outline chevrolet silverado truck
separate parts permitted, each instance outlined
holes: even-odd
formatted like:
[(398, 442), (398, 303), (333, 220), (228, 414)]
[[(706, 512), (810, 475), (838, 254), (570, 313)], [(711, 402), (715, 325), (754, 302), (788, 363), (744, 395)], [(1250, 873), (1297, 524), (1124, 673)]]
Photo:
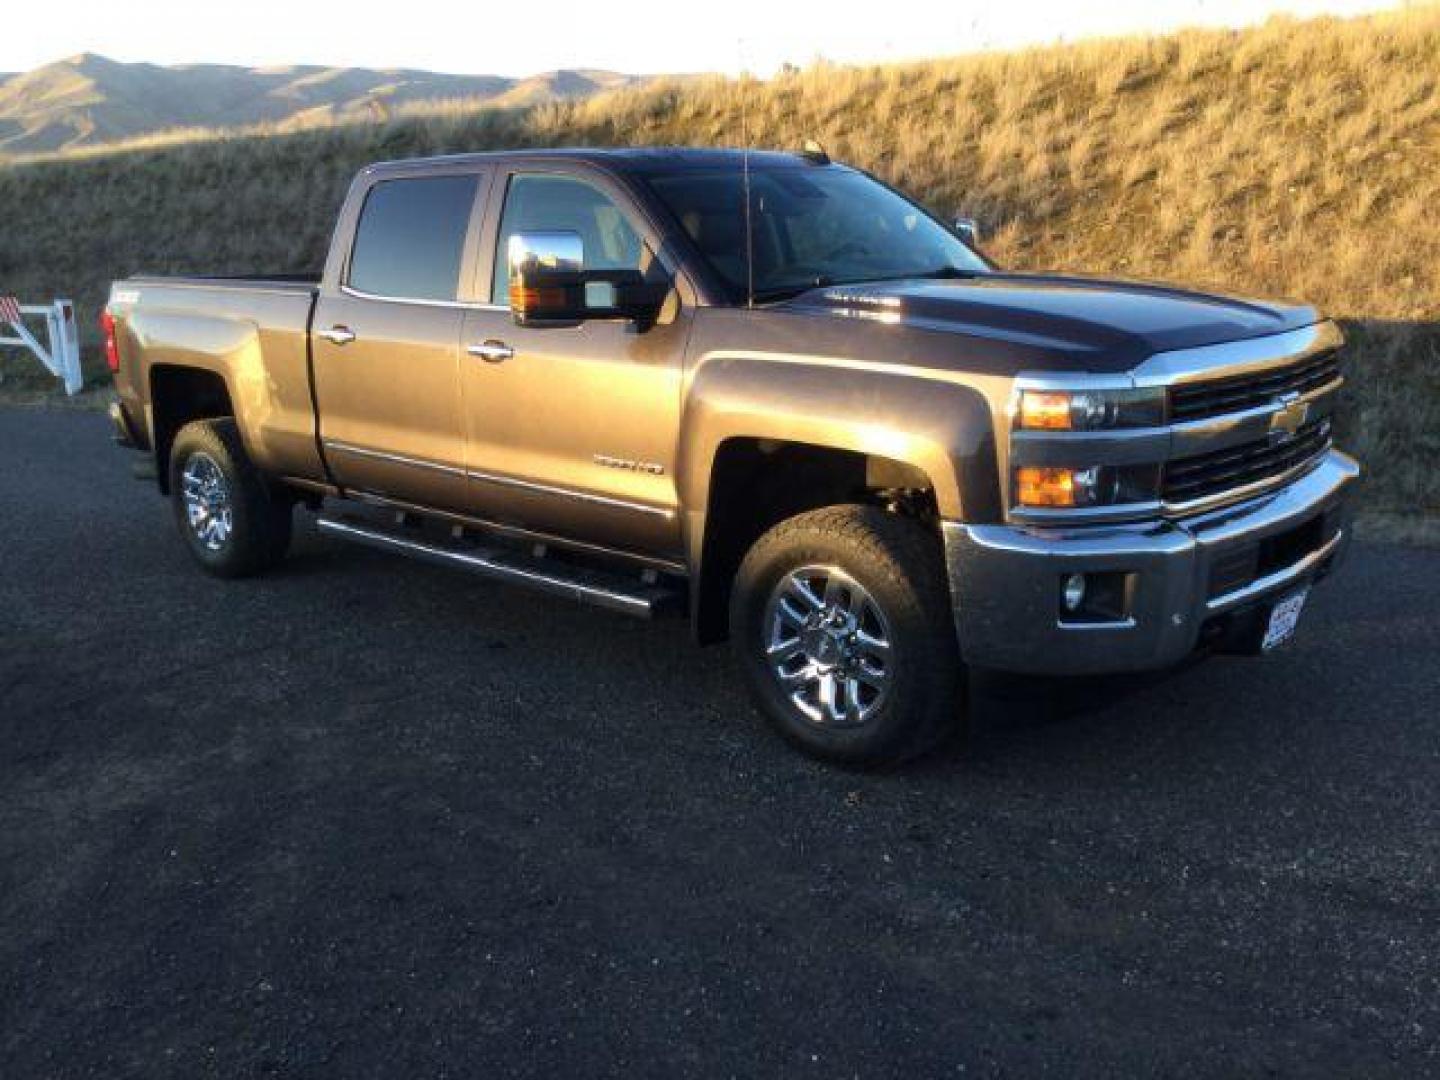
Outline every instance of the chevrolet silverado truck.
[(132, 278), (114, 284), (101, 324), (118, 394), (111, 411), (119, 442), (149, 454), (184, 541), (203, 569), (226, 578), (263, 571), (285, 555), (297, 504), (316, 510), (321, 533), (638, 615), (684, 614), (701, 644), (730, 639), (758, 706), (783, 736), (813, 755), (854, 764), (896, 760), (931, 747), (963, 718), (962, 692), (969, 667), (1051, 675), (1164, 669), (1199, 651), (1263, 652), (1290, 637), (1311, 584), (1334, 568), (1348, 533), (1344, 505), (1359, 468), (1331, 444), (1342, 336), (1306, 304), (1226, 298), (1150, 284), (1003, 272), (976, 250), (972, 236), (871, 177), (812, 148), (803, 153), (652, 149), (484, 153), (371, 165), (353, 181), (322, 273), (306, 278)]

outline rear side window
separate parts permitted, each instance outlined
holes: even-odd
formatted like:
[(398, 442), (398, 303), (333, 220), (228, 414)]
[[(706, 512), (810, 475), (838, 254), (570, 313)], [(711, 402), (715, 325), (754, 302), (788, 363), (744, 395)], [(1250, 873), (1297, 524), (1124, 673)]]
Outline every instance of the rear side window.
[(348, 284), (359, 291), (386, 297), (448, 301), (456, 299), (463, 252), (477, 186), (477, 177), (459, 175), (394, 180), (377, 183), (367, 195), (358, 226), (352, 253)]

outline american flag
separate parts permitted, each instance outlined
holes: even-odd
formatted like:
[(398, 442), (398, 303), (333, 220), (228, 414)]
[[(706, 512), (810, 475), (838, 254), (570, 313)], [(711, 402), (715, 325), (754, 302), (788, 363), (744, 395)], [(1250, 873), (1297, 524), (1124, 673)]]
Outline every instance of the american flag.
[(20, 323), (22, 316), (19, 303), (14, 297), (0, 296), (0, 322)]

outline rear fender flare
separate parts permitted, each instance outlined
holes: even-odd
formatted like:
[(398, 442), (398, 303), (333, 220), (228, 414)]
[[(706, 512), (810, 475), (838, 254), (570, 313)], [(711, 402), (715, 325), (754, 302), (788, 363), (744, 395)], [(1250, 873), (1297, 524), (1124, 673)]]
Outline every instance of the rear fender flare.
[(205, 316), (187, 312), (148, 311), (142, 308), (133, 313), (128, 328), (139, 344), (144, 367), (140, 374), (147, 388), (148, 426), (156, 452), (160, 453), (153, 388), (156, 369), (172, 368), (207, 372), (218, 376), (225, 386), (239, 433), (250, 457), (262, 470), (268, 466), (264, 435), (267, 419), (273, 413), (273, 396), (267, 375), (257, 326), (250, 320), (220, 316)]

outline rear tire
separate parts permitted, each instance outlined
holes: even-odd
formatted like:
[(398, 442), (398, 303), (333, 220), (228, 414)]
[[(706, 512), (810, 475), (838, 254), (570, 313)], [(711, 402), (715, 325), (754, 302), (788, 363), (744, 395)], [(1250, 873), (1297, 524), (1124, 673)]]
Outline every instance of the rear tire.
[(168, 484), (177, 525), (195, 559), (205, 571), (222, 578), (243, 577), (264, 571), (282, 560), (291, 541), (293, 501), (282, 492), (274, 490), (249, 459), (233, 419), (193, 421), (178, 432), (171, 447)]
[(939, 539), (918, 523), (871, 506), (839, 505), (801, 514), (778, 524), (756, 542), (742, 562), (733, 586), (730, 617), (731, 637), (756, 702), (778, 732), (805, 753), (827, 760), (856, 765), (884, 765), (928, 752), (958, 727), (964, 682)]

